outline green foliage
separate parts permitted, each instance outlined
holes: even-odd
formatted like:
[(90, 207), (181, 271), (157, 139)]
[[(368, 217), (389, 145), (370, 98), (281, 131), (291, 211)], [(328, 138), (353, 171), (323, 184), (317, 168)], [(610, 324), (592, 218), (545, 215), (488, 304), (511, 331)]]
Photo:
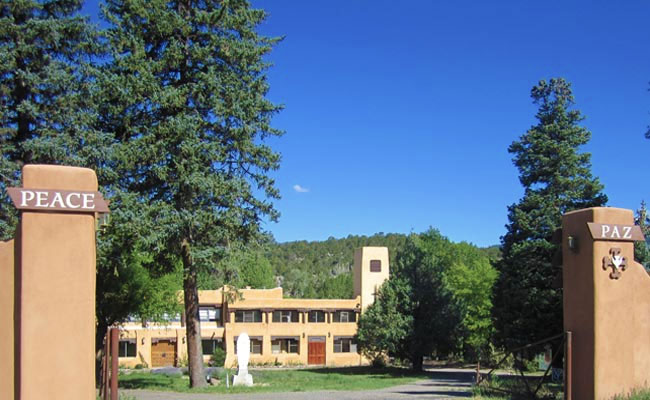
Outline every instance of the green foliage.
[(271, 126), (271, 117), (281, 109), (266, 98), (269, 87), (265, 74), (269, 64), (263, 59), (280, 39), (261, 36), (257, 29), (267, 16), (264, 11), (251, 8), (247, 1), (204, 1), (200, 2), (149, 0), (107, 0), (103, 11), (109, 27), (105, 33), (111, 49), (111, 60), (105, 64), (98, 79), (102, 89), (103, 108), (99, 112), (102, 129), (114, 133), (120, 142), (115, 151), (116, 187), (135, 196), (139, 205), (137, 215), (148, 225), (143, 245), (159, 265), (171, 271), (180, 260), (183, 270), (183, 286), (191, 387), (203, 385), (198, 313), (198, 272), (214, 270), (231, 247), (258, 239), (263, 216), (275, 221), (277, 214), (270, 200), (279, 196), (269, 172), (278, 168), (280, 157), (263, 140), (282, 133)]
[(386, 283), (379, 288), (374, 303), (369, 306), (361, 316), (358, 323), (358, 330), (356, 339), (361, 352), (366, 357), (373, 361), (373, 364), (382, 362), (386, 355), (408, 358), (404, 351), (405, 343), (412, 333), (414, 316), (410, 314), (412, 308), (411, 289), (407, 280), (392, 276)]
[(276, 283), (271, 265), (259, 246), (254, 245), (241, 249), (231, 249), (219, 263), (216, 268), (208, 271), (204, 271), (200, 276), (199, 289), (216, 289), (221, 287), (226, 284), (238, 287), (250, 287), (256, 289), (272, 288), (276, 287)]
[(423, 357), (434, 354), (440, 356), (465, 352), (473, 356), (486, 347), (492, 327), (490, 320), (492, 286), (496, 278), (496, 272), (479, 249), (467, 243), (454, 244), (433, 229), (418, 235), (410, 235), (403, 249), (398, 253), (396, 262), (390, 278), (380, 289), (374, 303), (360, 317), (357, 341), (363, 354), (370, 359), (378, 359), (388, 355), (401, 359), (408, 359), (415, 369), (421, 369)]
[(489, 340), (493, 332), (493, 326), (491, 318), (492, 302), (492, 289), (498, 275), (496, 270), (489, 261), (476, 247), (464, 242), (454, 245), (456, 260), (445, 273), (445, 280), (461, 313), (461, 321), (458, 336), (461, 341), (459, 347), (464, 356), (465, 360), (474, 359), (489, 353)]
[(347, 273), (343, 273), (325, 280), (318, 289), (317, 298), (335, 299), (349, 299), (354, 297), (353, 278), (353, 274), (349, 272)]
[(650, 217), (648, 216), (645, 201), (642, 201), (640, 208), (636, 211), (635, 224), (639, 225), (646, 238), (645, 242), (634, 242), (635, 260), (644, 266), (648, 271), (650, 268), (650, 247), (648, 243), (650, 242)]
[(650, 400), (650, 389), (635, 389), (637, 390), (633, 390), (630, 394), (626, 395), (618, 395), (613, 398), (613, 400)]
[(212, 365), (216, 366), (223, 367), (226, 359), (226, 354), (225, 350), (220, 347), (217, 347), (212, 355), (211, 354), (210, 360)]
[(177, 260), (172, 269), (161, 268), (156, 262), (152, 253), (146, 250), (142, 240), (147, 224), (138, 222), (135, 218), (139, 209), (131, 196), (115, 195), (111, 204), (113, 208), (109, 224), (101, 228), (97, 235), (97, 247), (96, 312), (98, 323), (98, 332), (105, 332), (106, 327), (124, 321), (130, 316), (137, 316), (144, 320), (162, 321), (164, 314), (174, 315), (180, 311), (178, 292), (181, 288), (180, 282), (182, 271), (180, 264)]
[(112, 136), (93, 129), (94, 119), (94, 104), (91, 90), (90, 61), (101, 53), (100, 43), (94, 29), (87, 20), (77, 14), (83, 1), (68, 0), (34, 1), (21, 1), (3, 2), (0, 9), (0, 147), (2, 154), (0, 161), (0, 240), (7, 240), (11, 238), (17, 223), (17, 213), (6, 194), (6, 187), (20, 186), (22, 166), (28, 163), (45, 163), (92, 167), (97, 170), (100, 181), (104, 179), (104, 160), (110, 147)]
[(584, 119), (579, 111), (572, 109), (574, 100), (569, 83), (562, 78), (539, 82), (531, 91), (532, 101), (540, 106), (536, 116), (538, 123), (527, 131), (519, 140), (512, 143), (508, 150), (514, 157), (514, 163), (519, 171), (519, 179), (525, 190), (524, 196), (519, 202), (508, 207), (507, 233), (502, 238), (501, 246), (503, 258), (497, 265), (500, 273), (496, 286), (494, 317), (498, 342), (507, 347), (524, 344), (555, 335), (562, 331), (561, 253), (559, 246), (553, 239), (554, 232), (561, 227), (561, 215), (572, 210), (605, 205), (607, 198), (601, 191), (603, 187), (590, 171), (590, 153), (579, 153), (579, 147), (586, 144), (591, 132), (577, 124)]
[(265, 255), (270, 262), (274, 273), (284, 290), (285, 296), (299, 298), (352, 298), (353, 290), (352, 273), (354, 256), (354, 252), (357, 248), (365, 246), (385, 246), (389, 248), (390, 262), (393, 266), (398, 249), (402, 247), (406, 239), (406, 235), (380, 233), (370, 236), (358, 236), (350, 235), (345, 238), (337, 239), (331, 237), (325, 241), (316, 241), (312, 242), (302, 241), (283, 243), (270, 243), (266, 248)]

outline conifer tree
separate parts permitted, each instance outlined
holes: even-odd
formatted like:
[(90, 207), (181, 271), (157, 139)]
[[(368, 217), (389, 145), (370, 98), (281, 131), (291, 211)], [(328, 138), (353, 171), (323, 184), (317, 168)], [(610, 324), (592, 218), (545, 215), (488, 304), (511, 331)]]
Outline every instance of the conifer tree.
[(182, 263), (187, 345), (191, 387), (204, 386), (197, 285), (199, 270), (215, 268), (232, 242), (245, 242), (257, 237), (263, 216), (274, 219), (278, 216), (270, 201), (279, 195), (268, 172), (278, 167), (279, 157), (263, 140), (281, 133), (270, 125), (271, 118), (280, 108), (265, 98), (269, 87), (265, 74), (268, 64), (262, 59), (279, 39), (263, 37), (255, 31), (265, 17), (265, 11), (251, 8), (248, 2), (241, 0), (214, 1), (210, 0), (107, 0), (104, 15), (110, 25), (107, 35), (111, 45), (112, 59), (100, 80), (105, 90), (105, 106), (101, 114), (105, 131), (114, 131), (121, 143), (116, 154), (121, 189), (137, 196), (144, 209), (143, 220), (149, 223), (146, 241), (161, 265), (173, 265), (178, 261)]
[(525, 190), (524, 196), (519, 202), (508, 207), (507, 233), (503, 236), (501, 246), (503, 258), (497, 265), (499, 276), (495, 290), (494, 316), (498, 342), (508, 347), (533, 342), (562, 332), (562, 303), (560, 247), (553, 237), (556, 230), (561, 228), (561, 216), (568, 211), (584, 208), (605, 205), (607, 198), (602, 192), (603, 186), (590, 172), (590, 154), (578, 150), (590, 140), (590, 132), (579, 124), (583, 119), (581, 113), (573, 108), (574, 100), (570, 83), (561, 78), (555, 78), (548, 81), (541, 80), (531, 91), (533, 102), (540, 106), (536, 115), (538, 123), (510, 145), (508, 151), (513, 154), (515, 166), (519, 169), (519, 179)]
[(111, 135), (103, 134), (92, 128), (95, 113), (90, 93), (89, 62), (102, 53), (95, 29), (86, 19), (77, 14), (83, 2), (72, 0), (58, 0), (38, 1), (4, 1), (0, 7), (0, 146), (3, 155), (0, 161), (0, 239), (6, 240), (12, 237), (17, 221), (17, 214), (6, 195), (6, 187), (20, 186), (20, 173), (23, 165), (29, 163), (44, 163), (96, 167), (101, 180), (103, 174), (102, 161), (111, 145)]
[(639, 225), (643, 234), (645, 235), (647, 241), (634, 242), (635, 260), (644, 266), (647, 271), (650, 267), (650, 249), (648, 246), (648, 241), (650, 241), (650, 216), (648, 215), (645, 201), (642, 201), (640, 207), (636, 212), (635, 220), (635, 224)]

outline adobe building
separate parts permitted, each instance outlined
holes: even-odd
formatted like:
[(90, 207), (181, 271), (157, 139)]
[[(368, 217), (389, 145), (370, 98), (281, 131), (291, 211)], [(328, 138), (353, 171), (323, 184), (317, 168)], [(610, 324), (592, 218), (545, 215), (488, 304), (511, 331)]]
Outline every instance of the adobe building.
[[(241, 297), (231, 301), (226, 289), (199, 291), (201, 330), (204, 360), (208, 361), (217, 346), (226, 350), (226, 366), (236, 365), (236, 342), (240, 334), (247, 333), (250, 338), (250, 364), (311, 365), (344, 366), (365, 364), (366, 360), (358, 353), (354, 337), (357, 332), (358, 315), (373, 302), (377, 290), (389, 276), (389, 264), (388, 249), (384, 247), (362, 247), (355, 252), (354, 263), (354, 299), (298, 299), (284, 298), (282, 288), (266, 289), (240, 289)], [(134, 321), (123, 324), (121, 330), (119, 361), (121, 366), (134, 367), (139, 364), (146, 367), (181, 365), (187, 358), (186, 334), (183, 319), (179, 316), (163, 324), (144, 324)]]

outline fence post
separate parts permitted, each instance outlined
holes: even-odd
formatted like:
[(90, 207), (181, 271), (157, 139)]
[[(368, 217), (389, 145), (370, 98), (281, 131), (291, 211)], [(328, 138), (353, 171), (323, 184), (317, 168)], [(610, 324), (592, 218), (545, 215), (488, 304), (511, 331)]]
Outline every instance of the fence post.
[(111, 396), (111, 400), (118, 400), (118, 360), (119, 332), (119, 328), (111, 328), (111, 342), (110, 340), (111, 347), (110, 349), (111, 353), (111, 378), (110, 384), (111, 388), (110, 392)]
[(572, 331), (565, 331), (566, 338), (565, 343), (566, 347), (565, 352), (564, 379), (564, 400), (572, 400)]

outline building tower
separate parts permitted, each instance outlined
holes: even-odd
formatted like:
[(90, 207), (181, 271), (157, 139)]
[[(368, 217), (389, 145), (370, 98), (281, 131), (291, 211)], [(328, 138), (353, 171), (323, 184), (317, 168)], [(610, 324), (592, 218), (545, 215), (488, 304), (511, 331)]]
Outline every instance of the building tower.
[(354, 296), (361, 296), (361, 312), (363, 313), (368, 306), (373, 303), (378, 289), (389, 277), (389, 257), (387, 247), (363, 247), (355, 250), (354, 261)]

